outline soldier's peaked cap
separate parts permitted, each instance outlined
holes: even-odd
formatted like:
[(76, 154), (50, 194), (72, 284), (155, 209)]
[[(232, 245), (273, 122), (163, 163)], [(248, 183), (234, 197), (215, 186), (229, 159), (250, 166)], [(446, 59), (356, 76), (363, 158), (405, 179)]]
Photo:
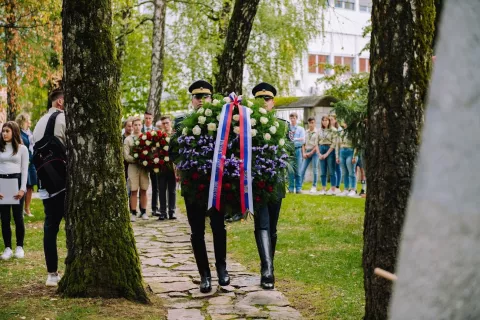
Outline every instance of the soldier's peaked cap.
[(193, 95), (198, 94), (209, 94), (211, 95), (213, 90), (213, 86), (208, 82), (204, 80), (198, 80), (191, 84), (189, 88), (189, 92)]
[(271, 85), (265, 82), (262, 82), (254, 87), (252, 90), (252, 94), (256, 97), (262, 96), (266, 96), (275, 97), (277, 93), (277, 90)]

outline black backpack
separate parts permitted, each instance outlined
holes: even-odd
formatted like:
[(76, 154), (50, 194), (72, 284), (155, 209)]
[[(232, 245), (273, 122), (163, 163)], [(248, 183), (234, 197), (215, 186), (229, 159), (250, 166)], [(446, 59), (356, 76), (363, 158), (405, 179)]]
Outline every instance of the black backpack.
[(32, 161), (35, 166), (39, 182), (39, 189), (46, 189), (49, 194), (54, 194), (64, 189), (66, 185), (66, 149), (63, 143), (58, 138), (54, 136), (54, 130), (56, 118), (61, 112), (57, 111), (51, 115), (48, 121), (43, 138), (34, 145), (33, 159)]

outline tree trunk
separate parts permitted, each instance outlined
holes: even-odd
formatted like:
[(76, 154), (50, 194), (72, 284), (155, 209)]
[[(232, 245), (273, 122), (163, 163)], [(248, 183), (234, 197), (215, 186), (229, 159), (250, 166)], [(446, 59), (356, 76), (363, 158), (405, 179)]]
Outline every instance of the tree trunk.
[(64, 77), (67, 129), (67, 143), (68, 167), (66, 228), (68, 255), (66, 261), (66, 272), (60, 283), (59, 292), (69, 297), (97, 297), (114, 298), (121, 297), (142, 302), (148, 301), (142, 282), (139, 259), (129, 218), (125, 180), (123, 172), (123, 164), (120, 120), (121, 116), (118, 93), (119, 72), (115, 54), (114, 41), (111, 28), (111, 0), (63, 0), (63, 31)]
[(156, 122), (160, 118), (161, 114), (160, 106), (163, 87), (164, 56), (165, 25), (166, 9), (166, 0), (155, 0), (154, 5), (155, 6), (153, 20), (152, 54), (151, 61), (151, 70), (150, 89), (147, 110), (153, 114)]
[[(478, 59), (480, 52), (480, 3), (476, 1), (448, 1), (445, 6), (438, 46), (438, 53), (428, 106), (422, 144), (402, 240), (398, 266), (399, 279), (395, 285), (391, 311), (391, 319), (480, 319), (480, 273), (478, 269), (480, 264), (480, 217), (479, 212), (480, 172), (474, 169), (480, 161), (479, 143), (480, 127), (480, 101), (478, 97), (480, 63)], [(463, 56), (458, 59), (459, 51)]]
[(120, 13), (122, 18), (121, 21), (121, 26), (120, 37), (117, 43), (117, 60), (119, 64), (119, 69), (121, 70), (126, 51), (127, 39), (127, 33), (130, 28), (130, 23), (133, 9), (129, 0), (122, 9)]
[(7, 121), (14, 121), (16, 117), (18, 110), (17, 98), (18, 88), (17, 61), (17, 54), (18, 32), (15, 26), (16, 22), (16, 18), (15, 14), (16, 10), (16, 0), (5, 0), (5, 9), (7, 24), (8, 27), (5, 28), (5, 59), (6, 67), (7, 89)]
[(366, 156), (367, 160), (367, 178), (369, 185), (364, 226), (364, 241), (363, 262), (366, 303), (365, 308), (365, 319), (387, 319), (387, 313), (391, 292), (391, 283), (372, 274), (376, 266), (394, 273), (399, 242), (412, 180), (417, 152), (420, 142), (420, 135), (424, 113), (424, 101), (429, 83), (431, 63), (435, 12), (433, 0), (400, 0), (393, 2), (389, 0), (373, 0), (370, 56), (372, 69), (369, 82), (368, 120)]
[(219, 72), (215, 76), (215, 92), (220, 94), (227, 95), (232, 92), (239, 94), (242, 92), (242, 87), (244, 63), (246, 55), (249, 40), (254, 20), (260, 0), (236, 0), (235, 3), (232, 16), (230, 20), (222, 54), (217, 59), (219, 66)]
[[(223, 0), (222, 8), (219, 14), (218, 29), (218, 38), (217, 42), (220, 49), (224, 44), (227, 36), (228, 26), (230, 19), (233, 1), (231, 0)], [(219, 71), (220, 62), (219, 60), (222, 55), (218, 54), (213, 61), (213, 65), (212, 72), (213, 75), (217, 75)]]

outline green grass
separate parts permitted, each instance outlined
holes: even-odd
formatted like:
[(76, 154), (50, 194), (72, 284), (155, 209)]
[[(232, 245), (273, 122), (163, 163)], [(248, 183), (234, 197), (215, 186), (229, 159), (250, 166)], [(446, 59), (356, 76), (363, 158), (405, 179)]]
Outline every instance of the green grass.
[[(363, 273), (361, 265), (363, 222), (365, 200), (331, 196), (289, 195), (283, 201), (278, 227), (278, 235), (277, 252), (275, 258), (276, 287), (286, 294), (293, 305), (308, 319), (359, 319), (363, 317), (364, 307)], [(246, 266), (252, 271), (259, 272), (259, 260), (253, 232), (253, 220), (249, 220), (228, 225), (229, 252), (238, 261)], [(311, 186), (306, 186), (304, 190), (309, 190)]]
[[(34, 218), (25, 218), (26, 234), (24, 246), (25, 252), (25, 259), (12, 259), (8, 261), (0, 261), (0, 320), (15, 319), (57, 319), (64, 320), (87, 319), (165, 319), (165, 311), (159, 298), (152, 295), (150, 297), (152, 304), (144, 305), (130, 302), (123, 299), (69, 299), (63, 298), (56, 294), (55, 288), (46, 288), (45, 283), (47, 274), (43, 250), (43, 222), (44, 218), (42, 202), (36, 198), (32, 202), (32, 211)], [(64, 262), (66, 254), (66, 243), (63, 222), (58, 236), (59, 264), (59, 270), (63, 275), (64, 269)], [(13, 235), (11, 243), (15, 244), (15, 230), (12, 223)], [(3, 252), (4, 248), (3, 241), (0, 242), (0, 251)]]

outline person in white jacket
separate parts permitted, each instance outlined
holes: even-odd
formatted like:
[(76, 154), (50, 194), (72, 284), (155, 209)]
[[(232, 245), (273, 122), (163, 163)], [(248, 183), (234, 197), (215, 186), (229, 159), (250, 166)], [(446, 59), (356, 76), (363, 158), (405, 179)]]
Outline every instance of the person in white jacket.
[[(5, 179), (7, 183), (11, 183), (18, 187), (18, 192), (14, 195), (12, 199), (6, 199), (7, 196), (0, 191), (0, 211), (2, 230), (2, 235), (5, 247), (4, 251), (0, 258), (3, 260), (9, 260), (13, 255), (17, 258), (24, 258), (24, 249), (23, 249), (25, 233), (25, 227), (23, 217), (23, 200), (26, 189), (29, 159), (28, 149), (22, 144), (22, 140), (20, 136), (20, 130), (17, 124), (13, 121), (9, 121), (2, 126), (2, 133), (0, 137), (0, 179)], [(13, 254), (12, 247), (12, 234), (10, 224), (12, 212), (16, 230), (16, 245), (15, 254)], [(17, 203), (12, 205), (12, 201)]]

